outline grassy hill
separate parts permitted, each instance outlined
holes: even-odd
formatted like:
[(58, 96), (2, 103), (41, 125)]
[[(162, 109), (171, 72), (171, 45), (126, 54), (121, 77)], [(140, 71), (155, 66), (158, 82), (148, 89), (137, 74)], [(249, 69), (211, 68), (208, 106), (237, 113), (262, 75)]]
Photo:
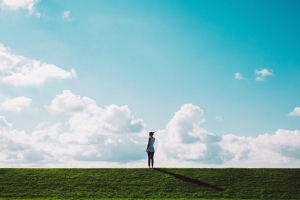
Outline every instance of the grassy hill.
[(300, 169), (238, 169), (234, 168), (222, 169), (202, 169), (198, 168), (194, 169), (172, 168), (146, 169), (110, 169), (47, 169), (5, 169), (0, 169), (0, 199), (107, 199), (182, 199), (214, 199), (218, 198), (229, 199), (300, 199)]

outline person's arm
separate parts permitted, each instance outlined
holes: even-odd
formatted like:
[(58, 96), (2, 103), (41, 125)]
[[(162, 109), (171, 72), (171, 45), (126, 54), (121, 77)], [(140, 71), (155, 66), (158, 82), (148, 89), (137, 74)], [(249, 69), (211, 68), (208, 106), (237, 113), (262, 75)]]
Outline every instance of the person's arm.
[(151, 138), (149, 136), (148, 145), (147, 143), (146, 153), (148, 150), (148, 148), (150, 144)]

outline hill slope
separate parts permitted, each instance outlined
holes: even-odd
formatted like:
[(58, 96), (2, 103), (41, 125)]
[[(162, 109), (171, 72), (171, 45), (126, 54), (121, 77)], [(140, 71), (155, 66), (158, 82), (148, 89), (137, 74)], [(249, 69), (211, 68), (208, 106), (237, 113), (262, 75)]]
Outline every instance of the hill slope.
[(266, 199), (300, 199), (299, 189), (300, 183), (300, 169), (237, 169), (233, 168), (223, 169), (205, 169), (199, 168), (193, 169), (171, 168), (147, 169), (113, 169), (109, 168), (91, 169), (71, 169), (0, 169), (0, 199), (34, 199), (32, 198), (41, 199), (47, 198), (52, 199), (94, 199), (105, 198), (128, 199), (137, 198), (162, 199), (166, 198), (177, 199), (189, 199), (193, 198), (197, 199), (201, 198), (210, 199), (218, 198), (257, 199), (261, 198)]

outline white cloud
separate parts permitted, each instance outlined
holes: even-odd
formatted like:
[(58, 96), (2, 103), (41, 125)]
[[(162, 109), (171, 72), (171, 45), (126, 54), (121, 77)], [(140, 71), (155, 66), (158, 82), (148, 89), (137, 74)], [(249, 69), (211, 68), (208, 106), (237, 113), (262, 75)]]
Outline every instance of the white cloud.
[(255, 70), (256, 79), (254, 80), (258, 81), (262, 81), (266, 78), (265, 77), (269, 76), (273, 76), (274, 75), (272, 70), (268, 69), (262, 69), (260, 70)]
[(63, 19), (70, 20), (70, 17), (71, 15), (69, 10), (67, 10), (63, 12), (62, 17)]
[[(205, 164), (209, 166), (224, 166), (231, 167), (235, 166), (252, 167), (260, 167), (264, 166), (273, 167), (278, 166), (282, 167), (284, 166), (293, 167), (293, 162), (300, 162), (300, 131), (279, 130), (274, 134), (266, 134), (255, 137), (246, 137), (236, 136), (231, 134), (222, 136), (218, 136), (203, 129), (199, 126), (202, 120), (203, 112), (199, 107), (190, 105), (185, 105), (176, 113), (173, 118), (167, 126), (166, 130), (159, 131), (157, 134), (157, 152), (156, 156), (160, 161), (169, 160), (174, 160), (178, 163), (189, 163), (193, 166), (202, 166)], [(178, 116), (182, 116), (180, 120)]]
[(12, 54), (3, 44), (0, 44), (0, 82), (17, 86), (27, 86), (25, 85), (37, 86), (41, 85), (49, 79), (64, 79), (76, 77), (76, 73), (74, 69), (72, 69), (68, 72), (52, 64), (43, 63), (39, 61), (26, 59), (25, 57)]
[(86, 99), (82, 99), (79, 95), (75, 95), (69, 90), (64, 90), (62, 93), (62, 94), (57, 95), (52, 101), (51, 105), (46, 107), (50, 112), (56, 114), (63, 113), (67, 114), (83, 111), (85, 107), (88, 103), (90, 99), (84, 98)]
[(157, 137), (159, 137), (157, 144), (157, 151), (159, 156), (161, 160), (172, 159), (178, 160), (179, 162), (184, 161), (195, 161), (203, 163), (221, 163), (219, 152), (217, 151), (219, 148), (217, 144), (220, 141), (221, 137), (209, 132), (200, 127), (200, 123), (204, 122), (203, 116), (204, 112), (200, 107), (195, 106), (191, 104), (184, 104), (181, 108), (174, 116), (171, 121), (167, 124), (166, 129), (157, 133)]
[(12, 10), (16, 10), (23, 9), (28, 10), (28, 13), (31, 15), (35, 15), (36, 17), (40, 17), (41, 15), (40, 13), (35, 11), (35, 5), (40, 1), (38, 0), (2, 0), (1, 2), (1, 6)]
[(218, 121), (222, 122), (223, 121), (223, 117), (221, 116), (217, 116), (214, 118)]
[(13, 111), (16, 112), (20, 112), (24, 110), (29, 109), (32, 101), (32, 99), (24, 97), (15, 97), (17, 98), (10, 99), (6, 99), (4, 102), (0, 103), (0, 109), (3, 110)]
[(286, 164), (290, 163), (294, 160), (299, 161), (300, 157), (300, 131), (292, 131), (279, 129), (274, 135), (268, 134), (260, 135), (256, 138), (250, 137), (245, 137), (230, 135), (226, 135), (222, 137), (221, 148), (231, 153), (232, 157), (231, 161), (235, 161), (237, 163), (240, 161), (245, 160), (249, 163), (267, 163), (271, 165), (282, 164)]
[(2, 116), (0, 116), (0, 130), (9, 129), (11, 129), (9, 128), (13, 125), (9, 123), (8, 123), (4, 117)]
[(157, 143), (157, 151), (161, 158), (161, 160), (173, 158), (173, 159), (181, 161), (196, 161), (204, 163), (221, 163), (219, 152), (217, 151), (219, 148), (217, 143), (221, 138), (215, 134), (207, 132), (207, 131), (200, 127), (200, 124), (206, 120), (203, 119), (204, 111), (199, 107), (195, 106), (191, 104), (184, 104), (178, 112), (176, 112), (172, 120), (167, 124), (166, 128), (167, 129), (157, 133), (160, 137)]
[(235, 79), (241, 80), (244, 79), (244, 78), (241, 73), (237, 72), (235, 74)]
[(74, 95), (71, 91), (66, 90), (62, 92), (62, 94), (56, 96), (52, 101), (50, 105), (45, 107), (51, 112), (58, 114), (66, 114), (70, 115), (70, 119), (68, 120), (69, 132), (65, 132), (59, 135), (57, 139), (60, 143), (74, 148), (64, 150), (66, 155), (70, 156), (76, 160), (109, 161), (117, 161), (134, 160), (143, 158), (146, 138), (142, 139), (141, 132), (143, 132), (145, 128), (145, 123), (140, 119), (134, 119), (132, 116), (128, 106), (123, 106), (111, 105), (104, 108), (98, 107), (94, 101), (87, 97), (82, 97), (78, 95)]
[(0, 72), (7, 71), (9, 71), (13, 69), (14, 67), (15, 66), (23, 60), (25, 59), (24, 57), (15, 55), (9, 52), (9, 48), (8, 50), (4, 45), (0, 43)]
[(300, 107), (295, 107), (293, 111), (289, 113), (289, 116), (300, 116)]
[[(0, 116), (0, 166), (29, 166), (56, 167), (60, 166), (71, 167), (147, 167), (145, 147), (146, 149), (147, 133), (144, 122), (140, 119), (135, 119), (127, 106), (121, 106), (111, 105), (104, 108), (99, 108), (91, 98), (75, 95), (70, 91), (63, 91), (62, 94), (56, 96), (48, 108), (58, 114), (68, 114), (70, 117), (67, 123), (58, 123), (54, 124), (42, 122), (38, 125), (36, 130), (31, 133), (14, 130), (12, 125), (5, 118)], [(278, 130), (273, 134), (263, 134), (256, 137), (250, 137), (238, 136), (230, 134), (221, 136), (211, 133), (202, 128), (201, 125), (204, 121), (204, 112), (200, 107), (185, 103), (174, 115), (164, 130), (158, 130), (155, 134), (156, 139), (155, 146), (156, 150), (155, 157), (156, 166), (167, 167), (297, 167), (300, 162), (300, 131)], [(65, 106), (72, 101), (76, 102), (72, 105)]]
[(134, 119), (131, 117), (131, 113), (128, 106), (124, 106), (120, 107), (116, 105), (112, 105), (108, 106), (103, 109), (97, 106), (94, 100), (87, 97), (82, 97), (79, 95), (75, 95), (69, 90), (65, 90), (54, 98), (49, 106), (45, 106), (51, 113), (58, 114), (70, 114), (71, 116), (69, 122), (71, 130), (81, 133), (84, 132), (102, 132), (102, 134), (106, 132), (112, 133), (135, 132), (139, 132), (145, 126), (143, 120), (139, 119)]
[[(0, 166), (56, 166), (70, 161), (75, 163), (84, 161), (91, 162), (123, 162), (139, 160), (143, 158), (145, 153), (145, 142), (148, 134), (144, 134), (145, 138), (141, 137), (141, 131), (145, 129), (142, 120), (134, 119), (130, 114), (130, 112), (126, 106), (120, 107), (113, 105), (104, 109), (98, 108), (99, 110), (93, 113), (87, 109), (84, 111), (69, 113), (72, 115), (69, 122), (70, 131), (65, 132), (61, 123), (54, 124), (52, 125), (46, 122), (42, 122), (37, 126), (37, 130), (29, 134), (11, 129), (12, 125), (7, 122), (4, 117), (0, 117)], [(107, 124), (104, 123), (109, 123), (109, 129), (105, 128)], [(99, 113), (100, 109), (104, 112)], [(80, 117), (81, 113), (84, 116)], [(126, 122), (124, 125), (124, 118)]]

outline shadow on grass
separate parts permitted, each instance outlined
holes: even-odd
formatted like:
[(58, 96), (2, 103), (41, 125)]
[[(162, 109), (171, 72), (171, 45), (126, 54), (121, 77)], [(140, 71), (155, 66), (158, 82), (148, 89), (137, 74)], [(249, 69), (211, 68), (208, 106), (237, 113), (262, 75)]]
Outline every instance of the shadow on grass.
[(154, 168), (154, 170), (170, 175), (176, 178), (185, 182), (192, 183), (202, 187), (208, 187), (218, 191), (224, 191), (224, 189), (222, 188), (217, 187), (204, 182), (200, 181), (196, 179), (192, 179), (188, 177), (181, 175), (170, 172), (167, 171), (159, 168)]

